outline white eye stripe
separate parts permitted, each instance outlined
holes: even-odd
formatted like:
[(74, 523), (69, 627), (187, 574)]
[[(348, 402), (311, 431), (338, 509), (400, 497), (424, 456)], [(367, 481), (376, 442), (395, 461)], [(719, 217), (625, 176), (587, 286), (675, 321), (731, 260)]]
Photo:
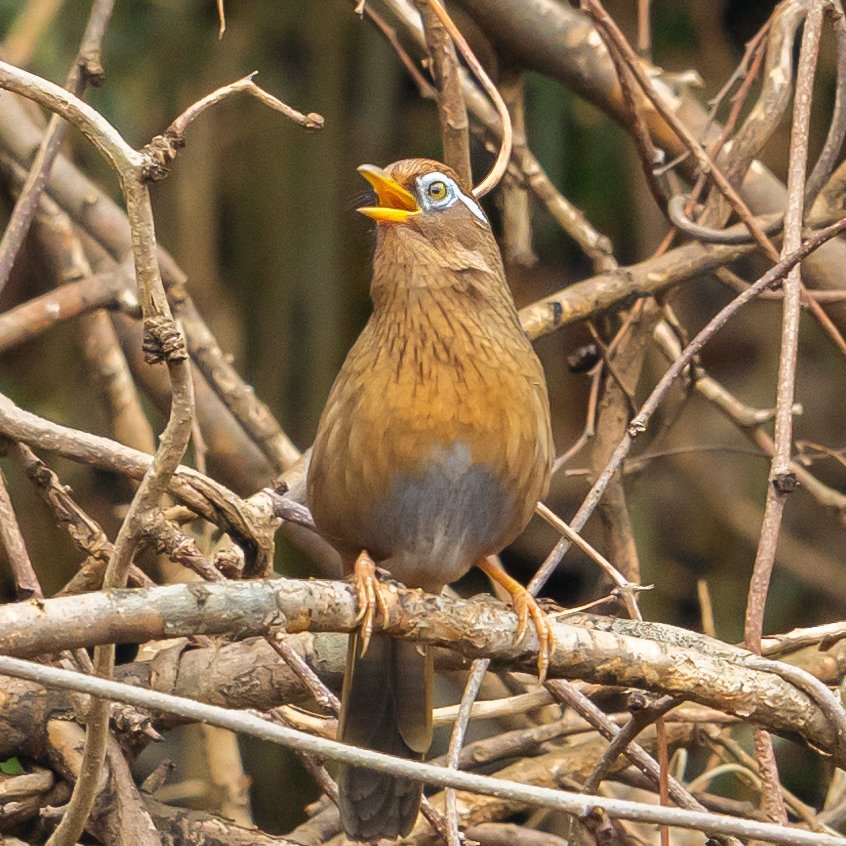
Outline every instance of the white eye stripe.
[(440, 172), (436, 171), (417, 178), (416, 182), (425, 205), (430, 205), (431, 201), (427, 193), (428, 188), (433, 182), (441, 181), (445, 183), (448, 189), (447, 202), (441, 204), (443, 208), (451, 207), (456, 199), (461, 201), (474, 215), (484, 223), (488, 222), (480, 206), (463, 192), (452, 178)]
[(456, 189), (458, 199), (466, 205), (474, 215), (478, 217), (483, 223), (487, 223), (487, 220), (480, 206), (472, 199), (463, 193), (460, 189)]

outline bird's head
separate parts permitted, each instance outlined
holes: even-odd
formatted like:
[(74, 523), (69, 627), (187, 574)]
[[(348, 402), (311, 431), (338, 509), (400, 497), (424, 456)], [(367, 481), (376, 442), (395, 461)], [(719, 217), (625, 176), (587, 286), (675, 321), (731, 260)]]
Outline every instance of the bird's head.
[(482, 208), (455, 172), (448, 166), (429, 159), (405, 159), (383, 169), (366, 163), (357, 169), (376, 191), (378, 204), (359, 208), (358, 211), (383, 225), (394, 226), (410, 226), (424, 234), (434, 235), (439, 232), (469, 226), (475, 229), (489, 231), (489, 224)]
[(357, 210), (377, 221), (374, 272), (371, 293), (377, 311), (399, 291), (411, 289), (437, 289), (476, 294), (476, 300), (507, 300), (511, 311), (514, 305), (507, 287), (501, 256), (487, 217), (470, 190), (451, 167), (429, 159), (405, 159), (383, 169), (372, 165), (362, 165), (358, 170), (376, 191), (377, 203)]

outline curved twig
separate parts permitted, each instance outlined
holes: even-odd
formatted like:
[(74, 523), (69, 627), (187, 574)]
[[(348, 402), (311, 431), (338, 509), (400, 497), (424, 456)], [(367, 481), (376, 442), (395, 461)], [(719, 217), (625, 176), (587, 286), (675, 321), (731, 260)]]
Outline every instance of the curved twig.
[(833, 21), (836, 41), (837, 59), (835, 98), (830, 125), (825, 142), (805, 186), (805, 210), (810, 210), (816, 198), (832, 173), (846, 138), (846, 76), (846, 22), (842, 8), (838, 8)]
[(440, 0), (430, 0), (430, 5), (449, 33), (467, 63), (494, 103), (502, 123), (502, 138), (499, 153), (492, 169), (482, 182), (472, 190), (476, 197), (481, 197), (487, 194), (498, 184), (505, 172), (511, 155), (513, 136), (510, 115), (506, 105), (498, 90), (474, 54), (461, 33), (450, 17)]
[[(689, 196), (682, 194), (678, 194), (671, 198), (667, 206), (668, 215), (672, 223), (680, 230), (690, 236), (706, 243), (725, 244), (751, 244), (755, 242), (747, 230), (733, 227), (732, 231), (715, 229), (698, 223), (689, 218), (685, 209)], [(767, 222), (761, 218), (762, 231), (769, 237), (780, 232), (784, 224), (784, 214), (766, 216), (771, 219)]]

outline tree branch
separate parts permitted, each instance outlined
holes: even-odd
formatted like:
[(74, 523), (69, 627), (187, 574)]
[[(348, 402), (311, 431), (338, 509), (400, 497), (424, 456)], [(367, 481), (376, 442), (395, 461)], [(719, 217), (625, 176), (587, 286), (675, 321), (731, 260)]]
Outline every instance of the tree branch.
[[(20, 603), (0, 607), (0, 653), (33, 657), (48, 652), (112, 642), (142, 642), (186, 635), (237, 633), (241, 637), (284, 631), (352, 631), (358, 626), (355, 588), (342, 582), (281, 580), (178, 585), (50, 599), (38, 605)], [(846, 744), (809, 695), (778, 676), (745, 666), (746, 651), (665, 626), (583, 617), (584, 623), (554, 621), (556, 644), (548, 671), (552, 677), (581, 678), (595, 683), (631, 686), (678, 696), (733, 714), (788, 736), (799, 736), (846, 764)], [(454, 650), (469, 658), (490, 657), (494, 664), (532, 672), (536, 663), (537, 640), (532, 633), (516, 646), (517, 617), (489, 599), (462, 601), (413, 592), (391, 582), (382, 590), (390, 613), (389, 634)]]
[(132, 687), (108, 680), (32, 663), (0, 655), (0, 673), (26, 679), (50, 686), (58, 686), (101, 697), (116, 698), (137, 706), (167, 711), (224, 728), (349, 764), (376, 767), (386, 772), (440, 786), (455, 788), (563, 811), (581, 818), (598, 809), (616, 818), (699, 830), (709, 834), (723, 834), (797, 846), (842, 846), (842, 838), (814, 832), (709, 813), (662, 807), (626, 800), (592, 797), (444, 768), (353, 747), (274, 724), (245, 712), (238, 712)]

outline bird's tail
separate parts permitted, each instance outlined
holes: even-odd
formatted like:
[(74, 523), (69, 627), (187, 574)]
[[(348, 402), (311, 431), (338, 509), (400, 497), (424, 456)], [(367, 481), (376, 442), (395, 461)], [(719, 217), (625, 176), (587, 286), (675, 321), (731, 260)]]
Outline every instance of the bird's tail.
[[(360, 638), (357, 633), (350, 636), (343, 690), (340, 735), (342, 742), (392, 755), (420, 760), (430, 746), (432, 734), (432, 660), (430, 651), (411, 643), (395, 640), (381, 633), (373, 634), (365, 657), (360, 655)], [(339, 768), (338, 781), (341, 819), (347, 838), (361, 841), (404, 836), (410, 832), (417, 818), (422, 796), (422, 783), (392, 776), (374, 769), (344, 764)]]

